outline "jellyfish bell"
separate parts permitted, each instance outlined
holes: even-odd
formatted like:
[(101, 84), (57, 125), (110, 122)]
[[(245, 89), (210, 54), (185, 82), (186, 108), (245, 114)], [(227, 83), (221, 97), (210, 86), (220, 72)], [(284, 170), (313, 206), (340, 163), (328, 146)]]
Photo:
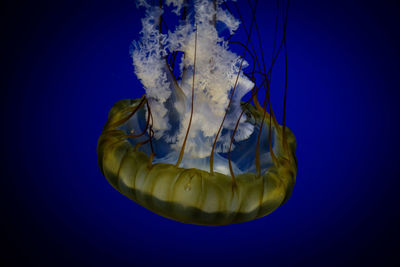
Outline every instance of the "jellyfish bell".
[[(246, 24), (234, 18), (225, 1), (177, 1), (169, 0), (153, 5), (143, 0), (138, 3), (147, 10), (142, 21), (141, 39), (135, 43), (132, 55), (135, 73), (142, 83), (146, 93), (139, 99), (127, 99), (117, 102), (111, 109), (106, 123), (98, 142), (97, 152), (100, 169), (111, 185), (123, 194), (144, 207), (162, 216), (186, 223), (206, 225), (224, 225), (252, 220), (269, 214), (288, 200), (294, 187), (297, 165), (295, 154), (296, 144), (295, 137), (285, 125), (285, 118), (280, 126), (275, 116), (269, 95), (270, 83), (270, 72), (257, 59), (251, 41), (252, 32), (257, 26), (254, 17), (256, 5), (250, 6), (253, 15), (250, 23)], [(239, 56), (228, 48), (234, 42), (222, 37), (216, 27), (218, 21), (232, 36), (241, 23), (248, 35), (244, 43), (237, 42), (245, 49)], [(174, 29), (168, 28), (163, 18), (165, 5), (173, 5), (175, 14), (182, 18)], [(287, 46), (284, 34), (282, 41), (272, 60), (271, 69), (282, 47)], [(245, 54), (254, 60), (251, 72), (243, 71), (250, 66)], [(258, 97), (264, 89), (265, 99), (260, 103)], [(283, 26), (284, 32), (286, 27), (284, 14)], [(249, 95), (247, 102), (243, 100), (245, 95)]]

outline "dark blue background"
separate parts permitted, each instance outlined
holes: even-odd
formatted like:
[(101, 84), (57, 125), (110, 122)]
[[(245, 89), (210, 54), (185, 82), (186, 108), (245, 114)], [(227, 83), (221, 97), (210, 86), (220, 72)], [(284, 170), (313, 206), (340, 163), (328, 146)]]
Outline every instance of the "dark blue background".
[[(297, 266), (352, 266), (370, 263), (376, 266), (388, 266), (399, 260), (394, 256), (399, 250), (398, 168), (400, 164), (398, 135), (399, 111), (399, 4), (389, 1), (291, 1), (287, 35), (289, 64), (288, 123), (298, 140), (298, 172), (297, 181), (291, 200), (269, 216), (251, 222), (221, 227), (204, 227), (178, 223), (151, 213), (115, 191), (101, 174), (97, 166), (96, 143), (111, 107), (119, 99), (140, 97), (144, 92), (134, 74), (129, 51), (131, 41), (137, 38), (143, 13), (131, 0), (98, 1), (4, 1), (1, 8), (2, 48), (1, 90), (2, 202), (2, 239), (7, 244), (6, 256), (1, 259), (16, 263), (27, 262), (33, 265), (80, 265), (181, 266)], [(261, 0), (257, 13), (267, 18), (271, 13)]]

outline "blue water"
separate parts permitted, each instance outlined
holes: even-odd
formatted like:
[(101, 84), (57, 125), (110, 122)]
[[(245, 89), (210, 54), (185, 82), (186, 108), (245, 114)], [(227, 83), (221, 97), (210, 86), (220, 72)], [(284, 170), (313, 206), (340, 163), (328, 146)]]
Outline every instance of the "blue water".
[[(370, 263), (376, 266), (388, 266), (398, 250), (398, 205), (399, 119), (397, 108), (399, 101), (399, 36), (399, 5), (388, 1), (291, 1), (287, 34), (288, 80), (287, 124), (297, 137), (298, 176), (292, 197), (286, 204), (267, 217), (247, 223), (213, 228), (182, 224), (156, 215), (127, 199), (109, 185), (97, 167), (96, 144), (109, 110), (116, 101), (126, 98), (139, 98), (144, 92), (141, 85), (134, 75), (129, 52), (131, 41), (137, 39), (143, 10), (137, 10), (133, 1), (71, 1), (6, 1), (2, 10), (2, 23), (4, 30), (1, 105), (2, 139), (2, 179), (4, 214), (2, 218), (3, 239), (8, 247), (6, 259), (19, 263), (23, 261), (31, 265), (52, 266), (89, 264), (97, 266), (328, 266), (351, 266)], [(270, 59), (272, 26), (266, 26), (274, 21), (273, 8), (263, 0), (257, 10), (261, 15), (259, 26), (265, 43), (269, 43), (265, 53)], [(281, 113), (284, 65), (281, 60), (274, 71), (271, 91), (279, 118)]]

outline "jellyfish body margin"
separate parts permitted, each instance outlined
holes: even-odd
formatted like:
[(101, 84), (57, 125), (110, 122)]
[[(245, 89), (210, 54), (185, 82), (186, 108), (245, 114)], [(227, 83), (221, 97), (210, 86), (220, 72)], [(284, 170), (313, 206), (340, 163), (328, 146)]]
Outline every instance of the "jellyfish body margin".
[[(236, 2), (216, 1), (178, 1), (169, 0), (152, 5), (149, 1), (138, 1), (138, 5), (146, 10), (142, 23), (141, 39), (134, 43), (132, 54), (134, 69), (146, 92), (141, 98), (119, 100), (111, 109), (97, 145), (98, 163), (101, 171), (111, 185), (121, 193), (142, 206), (164, 217), (185, 223), (214, 226), (238, 223), (253, 220), (267, 215), (289, 200), (295, 183), (297, 167), (295, 137), (286, 125), (287, 71), (286, 34), (288, 3), (276, 1), (276, 22), (273, 54), (268, 65), (265, 61), (256, 17), (257, 1), (247, 1), (251, 16), (249, 21), (244, 21)], [(270, 96), (272, 69), (280, 54), (285, 63), (285, 74), (282, 124), (278, 123)], [(174, 28), (165, 20), (167, 6), (179, 18)], [(241, 28), (247, 38), (243, 41), (235, 41), (233, 36)], [(241, 49), (239, 55), (229, 49), (233, 46)], [(240, 19), (234, 17), (235, 11)], [(279, 28), (282, 28), (279, 40)]]

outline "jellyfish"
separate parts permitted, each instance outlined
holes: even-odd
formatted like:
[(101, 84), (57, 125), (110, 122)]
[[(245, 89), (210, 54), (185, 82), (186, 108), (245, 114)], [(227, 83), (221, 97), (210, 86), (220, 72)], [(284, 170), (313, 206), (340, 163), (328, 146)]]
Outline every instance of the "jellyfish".
[[(135, 73), (146, 92), (141, 98), (120, 100), (112, 106), (97, 145), (98, 162), (101, 171), (111, 185), (121, 193), (140, 205), (159, 215), (184, 223), (214, 226), (245, 222), (265, 216), (279, 207), (289, 199), (295, 183), (297, 166), (295, 137), (285, 124), (287, 80), (287, 66), (286, 73), (282, 125), (277, 122), (270, 96), (271, 71), (279, 54), (284, 50), (286, 59), (286, 39), (287, 3), (277, 1), (277, 22), (279, 13), (282, 19), (283, 37), (279, 40), (275, 39), (275, 45), (270, 66), (265, 62), (263, 53), (256, 52), (255, 45), (261, 45), (259, 30), (255, 17), (257, 2), (247, 1), (252, 15), (249, 22), (245, 22), (235, 1), (229, 3), (225, 0), (175, 0), (157, 1), (139, 0), (138, 5), (145, 9), (139, 41), (134, 41), (131, 53)], [(234, 41), (234, 36), (240, 26), (246, 34), (245, 40)], [(176, 16), (175, 26), (168, 25), (166, 17), (168, 11), (170, 16)], [(232, 46), (237, 46), (241, 52), (232, 51)], [(240, 15), (238, 20), (234, 15), (234, 9)]]

